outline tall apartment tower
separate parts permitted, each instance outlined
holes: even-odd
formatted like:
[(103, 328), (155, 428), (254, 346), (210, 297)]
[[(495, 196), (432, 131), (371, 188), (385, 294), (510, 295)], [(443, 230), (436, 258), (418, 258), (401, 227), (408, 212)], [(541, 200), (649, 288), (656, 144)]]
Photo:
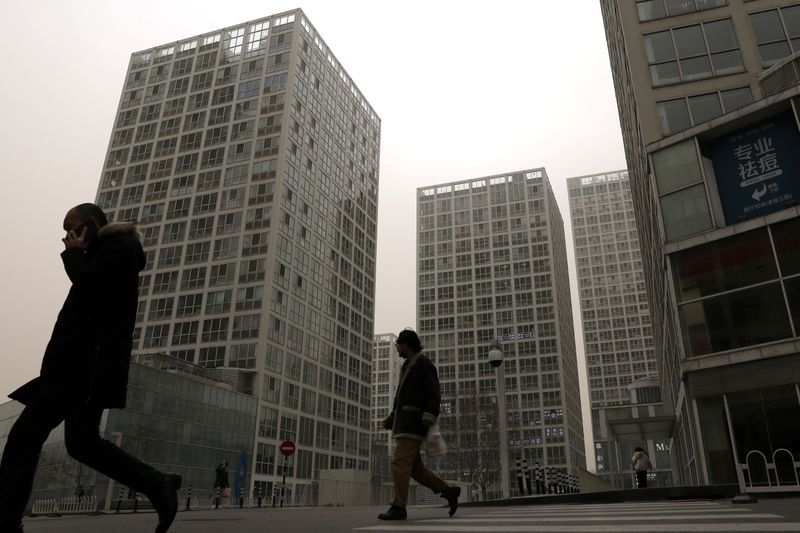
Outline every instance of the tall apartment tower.
[(760, 0), (671, 1), (667, 0), (601, 1), (640, 241), (664, 405), (672, 420), (650, 427), (670, 439), (674, 484), (738, 483), (742, 491), (757, 491), (776, 486), (799, 488), (792, 463), (800, 453), (800, 359), (797, 348), (800, 325), (800, 262), (797, 249), (800, 238), (800, 180), (800, 135), (797, 121), (798, 87), (796, 72), (800, 47), (800, 4), (796, 1)]
[(391, 469), (390, 461), (392, 449), (391, 432), (384, 429), (382, 423), (391, 411), (395, 393), (398, 384), (402, 359), (398, 356), (395, 346), (397, 335), (392, 333), (374, 335), (372, 370), (372, 431), (371, 454), (371, 504), (380, 505), (391, 499), (392, 486)]
[[(483, 498), (504, 493), (500, 483), (497, 386), (494, 368), (488, 363), (488, 353), (496, 344), (504, 355), (509, 471), (515, 468), (515, 457), (575, 475), (578, 468), (585, 468), (585, 460), (578, 379), (563, 223), (544, 169), (540, 168), (437, 185), (418, 189), (418, 329), (426, 353), (437, 363), (442, 391), (441, 429), (449, 448), (440, 469), (451, 481), (467, 481), (480, 485)], [(514, 481), (509, 493), (519, 493)]]
[(397, 335), (392, 333), (374, 335), (373, 351), (372, 408), (372, 426), (376, 440), (388, 444), (388, 433), (383, 429), (382, 422), (390, 414), (395, 393), (399, 380), (400, 368), (403, 360), (398, 356), (395, 346)]
[[(96, 202), (116, 221), (138, 221), (149, 263), (142, 274), (134, 353), (162, 352), (214, 369), (260, 400), (251, 474), (257, 488), (269, 493), (284, 473), (279, 443), (294, 440), (298, 450), (288, 465), (288, 497), (298, 502), (315, 502), (319, 469), (333, 468), (368, 470), (380, 130), (380, 119), (300, 9), (293, 10), (159, 46), (132, 54)], [(213, 464), (226, 459), (204, 449)]]
[(654, 467), (650, 469), (651, 486), (671, 485), (671, 471), (668, 458), (669, 441), (656, 435), (648, 435), (647, 428), (654, 418), (664, 416), (659, 384), (648, 303), (628, 174), (626, 170), (610, 172), (567, 179), (587, 366), (597, 473), (619, 488), (632, 487), (634, 477), (629, 460), (636, 445), (647, 449)]

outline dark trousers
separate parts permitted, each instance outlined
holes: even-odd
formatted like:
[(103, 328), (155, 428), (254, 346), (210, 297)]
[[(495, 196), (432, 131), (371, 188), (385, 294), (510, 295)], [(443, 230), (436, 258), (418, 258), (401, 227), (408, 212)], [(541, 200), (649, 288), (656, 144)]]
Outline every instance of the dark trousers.
[(153, 494), (160, 488), (163, 478), (161, 473), (130, 455), (99, 435), (99, 424), (104, 408), (79, 405), (81, 403), (40, 390), (28, 403), (10, 431), (0, 464), (0, 533), (18, 531), (32, 489), (34, 477), (41, 449), (52, 429), (65, 421), (65, 445), (70, 456), (104, 475), (147, 495)]
[(638, 488), (647, 488), (647, 472), (645, 471), (636, 471), (636, 475), (637, 485)]

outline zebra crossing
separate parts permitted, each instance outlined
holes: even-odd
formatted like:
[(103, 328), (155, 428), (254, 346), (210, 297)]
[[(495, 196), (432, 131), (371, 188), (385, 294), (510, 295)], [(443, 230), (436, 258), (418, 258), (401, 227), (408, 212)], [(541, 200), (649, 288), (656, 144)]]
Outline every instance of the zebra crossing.
[(677, 502), (667, 501), (663, 502), (639, 502), (612, 504), (561, 505), (531, 505), (522, 507), (462, 508), (454, 518), (430, 518), (400, 522), (390, 522), (357, 529), (361, 531), (398, 532), (476, 533), (609, 532), (627, 533), (637, 532), (800, 532), (800, 523), (790, 521), (778, 514), (763, 512), (749, 506), (734, 506), (726, 502), (702, 501), (689, 501)]

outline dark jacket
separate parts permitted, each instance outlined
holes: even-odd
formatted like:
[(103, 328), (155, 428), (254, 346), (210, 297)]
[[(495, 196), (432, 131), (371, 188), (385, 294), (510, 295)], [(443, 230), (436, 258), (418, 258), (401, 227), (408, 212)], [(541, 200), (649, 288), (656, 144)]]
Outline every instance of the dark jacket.
[(106, 408), (124, 407), (125, 403), (133, 333), (138, 304), (138, 273), (144, 268), (146, 260), (135, 225), (121, 224), (108, 224), (100, 229), (96, 238), (90, 242), (85, 250), (79, 247), (66, 249), (61, 255), (65, 270), (72, 285), (58, 317), (44, 355), (39, 377), (24, 385), (11, 394), (11, 398), (26, 404), (42, 387), (67, 399)]
[(432, 425), (438, 419), (441, 397), (437, 370), (433, 362), (420, 353), (412, 365), (407, 360), (403, 366), (393, 406), (393, 419), (392, 434), (394, 438), (414, 438), (423, 441), (428, 432), (428, 426), (422, 423), (424, 418)]
[(223, 463), (216, 467), (215, 472), (215, 478), (214, 487), (218, 487), (224, 489), (229, 487), (227, 466)]

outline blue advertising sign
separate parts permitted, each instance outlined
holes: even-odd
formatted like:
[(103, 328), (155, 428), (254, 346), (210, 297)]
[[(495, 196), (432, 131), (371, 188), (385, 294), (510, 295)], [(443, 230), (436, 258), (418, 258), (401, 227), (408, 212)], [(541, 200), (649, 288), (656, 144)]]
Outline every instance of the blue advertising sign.
[(247, 452), (241, 452), (238, 457), (236, 466), (234, 486), (234, 495), (237, 499), (241, 497), (244, 486), (247, 476)]
[(784, 209), (789, 201), (796, 201), (800, 195), (800, 138), (793, 113), (789, 111), (711, 142), (709, 148), (726, 223), (730, 225), (745, 219), (750, 219)]

